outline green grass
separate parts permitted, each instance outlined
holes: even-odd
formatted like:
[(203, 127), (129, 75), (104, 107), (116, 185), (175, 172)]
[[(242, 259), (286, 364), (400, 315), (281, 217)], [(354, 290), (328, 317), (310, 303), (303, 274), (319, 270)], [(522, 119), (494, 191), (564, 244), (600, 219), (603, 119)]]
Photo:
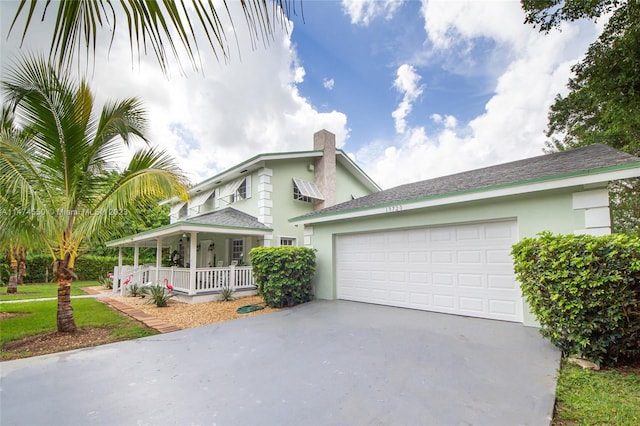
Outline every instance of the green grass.
[[(0, 304), (0, 312), (23, 313), (29, 313), (26, 315), (0, 320), (0, 346), (11, 341), (56, 330), (56, 322), (57, 300), (47, 301), (20, 302)], [(106, 305), (93, 299), (73, 299), (72, 304), (76, 323), (79, 328), (88, 326), (95, 327), (107, 328), (112, 330), (113, 341), (132, 339), (157, 334), (157, 332), (115, 311)], [(0, 351), (0, 360), (15, 357), (15, 354)]]
[[(0, 288), (0, 301), (11, 300), (18, 300), (42, 298), (57, 297), (57, 283), (46, 283), (42, 284), (27, 284), (18, 286), (18, 294), (6, 294), (6, 287)], [(71, 295), (73, 296), (86, 294), (79, 288), (99, 285), (98, 281), (73, 281), (71, 285)]]
[(553, 425), (612, 425), (621, 426), (640, 425), (640, 368), (627, 367), (619, 370), (590, 371), (563, 361), (558, 381), (556, 396), (556, 412)]

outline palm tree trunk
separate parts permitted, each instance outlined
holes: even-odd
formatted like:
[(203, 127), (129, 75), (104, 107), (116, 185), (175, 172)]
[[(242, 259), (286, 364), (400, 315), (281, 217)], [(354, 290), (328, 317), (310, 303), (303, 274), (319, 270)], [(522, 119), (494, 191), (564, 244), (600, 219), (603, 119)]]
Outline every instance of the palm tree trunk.
[(68, 262), (64, 260), (56, 261), (57, 266), (55, 270), (58, 283), (58, 296), (57, 319), (57, 328), (58, 332), (75, 332), (77, 329), (74, 319), (71, 303), (71, 282), (74, 276), (73, 272), (69, 270), (67, 266)]
[(17, 277), (14, 273), (13, 275), (10, 275), (7, 288), (7, 294), (13, 294), (17, 293), (17, 288), (18, 282)]

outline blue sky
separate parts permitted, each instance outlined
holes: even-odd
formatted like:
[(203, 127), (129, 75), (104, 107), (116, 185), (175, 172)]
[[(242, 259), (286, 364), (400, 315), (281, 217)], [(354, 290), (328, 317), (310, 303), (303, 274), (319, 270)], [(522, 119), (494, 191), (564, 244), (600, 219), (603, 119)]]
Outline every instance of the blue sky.
[[(302, 94), (321, 111), (339, 110), (348, 115), (348, 127), (359, 130), (359, 136), (361, 140), (392, 139), (395, 133), (393, 119), (389, 112), (389, 106), (397, 104), (403, 98), (393, 86), (397, 68), (404, 63), (410, 63), (416, 54), (424, 49), (423, 21), (415, 18), (420, 15), (421, 3), (415, 1), (406, 3), (397, 9), (392, 19), (380, 19), (366, 26), (352, 24), (341, 3), (336, 1), (312, 1), (304, 3), (304, 24), (299, 16), (294, 17), (296, 24), (292, 36), (301, 64), (305, 70), (305, 80), (298, 86)], [(421, 83), (427, 87), (426, 93), (413, 106), (412, 122), (419, 122), (421, 118), (436, 113), (454, 115), (462, 120), (469, 120), (482, 111), (491, 94), (491, 81), (481, 72), (462, 75), (449, 71), (436, 59), (420, 67)], [(478, 50), (491, 47), (491, 42), (478, 40)], [(323, 83), (331, 79), (334, 84), (332, 89), (327, 89)], [(358, 146), (359, 141), (349, 140), (347, 146)], [(476, 57), (480, 62), (485, 60), (480, 51)]]
[[(201, 52), (203, 70), (181, 72), (174, 65), (168, 77), (161, 73), (153, 56), (132, 62), (125, 33), (118, 33), (111, 51), (107, 50), (108, 33), (101, 34), (94, 69), (85, 74), (100, 103), (108, 99), (135, 96), (143, 100), (149, 114), (151, 142), (173, 154), (194, 183), (259, 153), (311, 149), (313, 132), (325, 128), (337, 134), (337, 142), (379, 185), (386, 187), (542, 154), (547, 113), (556, 94), (565, 92), (571, 66), (579, 60), (602, 28), (590, 22), (565, 23), (561, 30), (544, 35), (523, 23), (524, 15), (517, 0), (400, 1), (392, 0), (329, 1), (303, 0), (304, 22), (301, 13), (292, 16), (290, 31), (278, 30), (269, 46), (251, 49), (237, 4), (230, 3), (241, 53), (234, 50), (228, 63), (218, 63), (208, 49)], [(0, 2), (2, 70), (19, 52), (19, 31), (6, 38), (7, 30), (18, 3), (12, 0)], [(21, 51), (49, 52), (50, 22), (33, 26)]]

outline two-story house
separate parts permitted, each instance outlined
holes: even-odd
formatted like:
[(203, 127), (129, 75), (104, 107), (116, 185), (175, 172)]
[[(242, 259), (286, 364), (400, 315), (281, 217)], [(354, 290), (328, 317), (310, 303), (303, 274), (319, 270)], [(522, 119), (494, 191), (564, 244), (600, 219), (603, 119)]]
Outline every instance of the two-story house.
[[(170, 225), (109, 242), (108, 247), (134, 247), (134, 265), (125, 273), (118, 274), (116, 281), (133, 274), (132, 280), (139, 283), (167, 281), (180, 293), (203, 300), (212, 299), (211, 295), (225, 285), (232, 285), (236, 288), (252, 287), (251, 268), (247, 265), (249, 252), (254, 246), (303, 246), (310, 236), (305, 234), (304, 227), (291, 224), (288, 219), (380, 191), (380, 187), (363, 172), (342, 150), (336, 149), (335, 135), (325, 130), (314, 133), (313, 150), (308, 151), (259, 154), (214, 176), (190, 188), (188, 202), (176, 198), (163, 202), (171, 206)], [(139, 266), (137, 260), (139, 247), (156, 247), (156, 265)], [(117, 271), (124, 270), (120, 262)]]

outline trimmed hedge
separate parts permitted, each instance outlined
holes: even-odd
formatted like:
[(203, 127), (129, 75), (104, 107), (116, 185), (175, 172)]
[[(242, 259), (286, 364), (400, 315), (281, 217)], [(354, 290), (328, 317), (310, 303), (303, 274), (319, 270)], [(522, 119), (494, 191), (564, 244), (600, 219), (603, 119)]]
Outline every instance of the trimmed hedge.
[[(114, 267), (118, 264), (118, 257), (102, 256), (85, 255), (78, 258), (75, 265), (75, 272), (79, 280), (83, 281), (90, 280), (96, 280), (100, 277), (105, 276), (107, 272), (113, 272)], [(27, 272), (24, 278), (25, 283), (36, 283), (45, 282), (45, 274), (47, 268), (48, 270), (48, 279), (52, 280), (52, 266), (53, 262), (51, 256), (47, 255), (40, 254), (27, 256)], [(123, 264), (133, 265), (133, 257), (123, 257)], [(142, 259), (139, 264), (143, 264)]]
[(541, 325), (540, 332), (567, 355), (582, 357), (598, 364), (611, 365), (640, 355), (640, 238), (625, 234), (619, 234), (597, 237), (586, 235), (554, 235), (545, 231), (534, 238), (526, 238), (513, 246), (512, 254), (514, 258), (515, 271), (526, 299)]
[(250, 255), (254, 278), (257, 284), (258, 292), (264, 299), (268, 306), (276, 308), (292, 306), (310, 301), (313, 297), (312, 280), (315, 270), (315, 250), (303, 247), (296, 247), (287, 246), (283, 247), (258, 247), (251, 250)]

